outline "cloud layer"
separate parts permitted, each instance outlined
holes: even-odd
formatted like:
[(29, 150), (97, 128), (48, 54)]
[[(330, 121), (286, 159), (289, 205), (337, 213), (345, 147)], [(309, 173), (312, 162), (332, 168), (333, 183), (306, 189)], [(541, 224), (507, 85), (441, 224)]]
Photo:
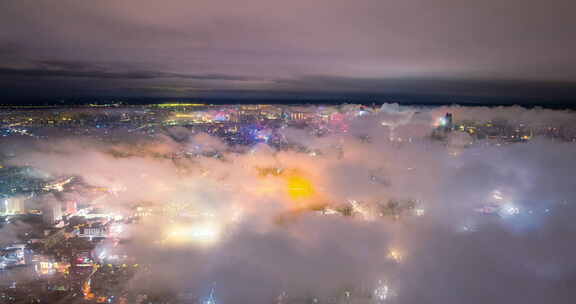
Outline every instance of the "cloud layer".
[[(5, 29), (0, 35), (0, 80), (5, 91), (16, 97), (30, 95), (30, 88), (42, 89), (43, 95), (174, 96), (182, 97), (238, 95), (242, 92), (266, 94), (295, 93), (300, 96), (313, 93), (415, 95), (501, 96), (568, 99), (575, 92), (576, 70), (574, 35), (575, 24), (570, 12), (575, 9), (573, 1), (561, 0), (552, 4), (534, 0), (484, 1), (464, 6), (456, 0), (363, 1), (304, 1), (276, 2), (253, 0), (234, 7), (220, 1), (190, 1), (174, 0), (164, 2), (135, 0), (78, 2), (70, 0), (59, 1), (57, 7), (49, 0), (4, 1), (0, 6), (0, 15)], [(61, 62), (69, 67), (58, 70), (40, 62)], [(91, 66), (109, 66), (105, 72), (85, 68)]]
[[(194, 210), (212, 215), (222, 233), (214, 244), (158, 245), (171, 223), (158, 218), (130, 228), (132, 241), (123, 248), (143, 264), (149, 264), (154, 274), (138, 273), (130, 288), (147, 288), (151, 282), (160, 289), (186, 290), (195, 295), (204, 295), (214, 285), (222, 303), (269, 303), (283, 294), (298, 301), (316, 297), (323, 303), (363, 303), (380, 300), (373, 293), (382, 283), (387, 287), (385, 303), (570, 303), (575, 296), (572, 285), (576, 276), (576, 247), (569, 242), (576, 229), (574, 222), (576, 187), (574, 180), (576, 145), (539, 137), (527, 143), (493, 146), (479, 142), (467, 148), (458, 137), (447, 143), (429, 140), (435, 120), (448, 111), (460, 119), (492, 120), (501, 119), (535, 125), (559, 125), (573, 123), (573, 112), (536, 109), (447, 107), (430, 109), (385, 105), (379, 110), (363, 116), (345, 118), (349, 130), (321, 137), (296, 129), (281, 130), (288, 141), (302, 144), (318, 154), (279, 150), (260, 144), (243, 153), (233, 152), (218, 139), (177, 130), (179, 142), (167, 136), (141, 142), (138, 146), (105, 144), (82, 138), (70, 138), (24, 147), (10, 163), (17, 165), (30, 165), (55, 175), (77, 175), (89, 184), (119, 190), (100, 202), (104, 207), (126, 213), (134, 203), (149, 202), (152, 206), (189, 205)], [(357, 213), (352, 217), (320, 214), (307, 209), (320, 202), (334, 209), (354, 201), (369, 209), (371, 204), (406, 199), (416, 200), (423, 213), (396, 217)], [(220, 151), (223, 159), (202, 156), (175, 160), (157, 155), (194, 151), (198, 146)], [(314, 192), (304, 200), (295, 199), (290, 184), (294, 175), (310, 181)], [(496, 214), (482, 214), (479, 209), (496, 202), (502, 207)], [(283, 174), (261, 174), (263, 168), (282, 168)]]

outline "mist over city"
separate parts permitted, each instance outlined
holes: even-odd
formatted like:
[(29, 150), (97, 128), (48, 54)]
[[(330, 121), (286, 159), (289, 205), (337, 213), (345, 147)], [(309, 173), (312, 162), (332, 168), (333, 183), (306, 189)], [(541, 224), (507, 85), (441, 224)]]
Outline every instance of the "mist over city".
[(516, 107), (422, 107), (387, 104), (369, 106), (357, 105), (238, 105), (220, 106), (178, 103), (143, 106), (91, 106), (71, 108), (13, 108), (3, 110), (1, 156), (3, 226), (0, 231), (3, 250), (1, 277), (2, 297), (6, 303), (244, 303), (538, 303), (571, 303), (576, 262), (572, 261), (576, 248), (569, 242), (575, 228), (573, 222), (576, 124), (573, 111)]
[(576, 304), (576, 186), (576, 1), (502, 0), (237, 0), (4, 0), (0, 2), (0, 304)]

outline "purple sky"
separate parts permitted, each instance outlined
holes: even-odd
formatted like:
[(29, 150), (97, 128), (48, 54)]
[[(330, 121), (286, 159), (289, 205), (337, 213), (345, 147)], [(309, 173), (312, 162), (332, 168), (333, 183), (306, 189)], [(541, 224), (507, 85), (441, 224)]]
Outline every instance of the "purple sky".
[(45, 0), (0, 1), (0, 87), (6, 96), (70, 95), (111, 96), (236, 96), (253, 94), (271, 96), (290, 93), (294, 96), (305, 96), (316, 93), (351, 94), (474, 96), (506, 96), (556, 98), (576, 93), (576, 20), (572, 17), (576, 7), (575, 1), (497, 0), (474, 1), (448, 0), (413, 0), (393, 1), (371, 0), (298, 0), (286, 1), (252, 0), (239, 2), (172, 0), (168, 1), (146, 0), (53, 1)]

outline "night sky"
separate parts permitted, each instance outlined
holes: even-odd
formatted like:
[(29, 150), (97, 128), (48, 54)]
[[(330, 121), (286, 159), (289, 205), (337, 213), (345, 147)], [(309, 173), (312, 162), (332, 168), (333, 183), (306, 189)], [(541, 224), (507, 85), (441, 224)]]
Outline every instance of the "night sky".
[(435, 102), (524, 103), (576, 103), (576, 1), (496, 0), (473, 1), (451, 0), (303, 0), (281, 1), (259, 0), (233, 1), (195, 0), (107, 0), (89, 1), (67, 0), (6, 0), (0, 2), (0, 103), (56, 98), (115, 97), (225, 98), (243, 100), (255, 98), (297, 99), (340, 98), (379, 99), (394, 98)]

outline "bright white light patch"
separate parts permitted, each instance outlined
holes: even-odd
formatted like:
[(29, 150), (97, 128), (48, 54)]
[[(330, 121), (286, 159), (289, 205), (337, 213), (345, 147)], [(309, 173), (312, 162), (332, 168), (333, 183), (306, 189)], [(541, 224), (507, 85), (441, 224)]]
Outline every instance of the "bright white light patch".
[(390, 291), (388, 285), (381, 281), (378, 281), (378, 286), (374, 289), (373, 293), (375, 298), (378, 302), (382, 302), (388, 299)]
[(517, 215), (520, 213), (520, 208), (510, 203), (509, 203), (505, 205), (500, 209), (499, 214), (502, 217), (509, 217)]
[(189, 225), (184, 225), (174, 226), (169, 229), (166, 235), (166, 242), (170, 244), (187, 244), (210, 245), (219, 241), (221, 237), (221, 226), (214, 222), (204, 222), (202, 223), (197, 223)]
[(498, 200), (503, 200), (503, 198), (502, 194), (499, 190), (495, 190), (492, 194), (493, 199)]

